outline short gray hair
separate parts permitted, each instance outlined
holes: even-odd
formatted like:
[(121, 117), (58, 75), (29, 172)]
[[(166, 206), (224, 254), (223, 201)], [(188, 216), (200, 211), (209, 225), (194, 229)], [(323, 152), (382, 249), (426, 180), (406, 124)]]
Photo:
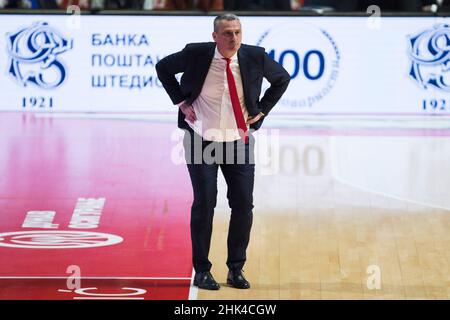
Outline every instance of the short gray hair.
[(230, 13), (226, 13), (218, 16), (214, 19), (214, 32), (216, 32), (218, 31), (219, 23), (224, 20), (229, 21), (234, 21), (236, 20), (240, 22), (240, 20), (238, 16), (234, 14)]

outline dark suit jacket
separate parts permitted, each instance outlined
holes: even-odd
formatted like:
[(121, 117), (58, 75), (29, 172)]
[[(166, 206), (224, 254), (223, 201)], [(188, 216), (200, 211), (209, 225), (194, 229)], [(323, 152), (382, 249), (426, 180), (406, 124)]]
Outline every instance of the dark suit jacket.
[[(243, 86), (245, 104), (250, 116), (255, 116), (261, 112), (267, 116), (287, 88), (290, 80), (290, 76), (285, 69), (266, 54), (264, 48), (242, 44), (238, 52), (238, 58)], [(158, 77), (174, 104), (186, 101), (189, 105), (199, 96), (215, 52), (216, 43), (212, 42), (206, 43), (195, 43), (189, 44), (181, 51), (165, 57), (156, 64), (156, 69)], [(189, 129), (183, 113), (179, 109), (178, 118), (178, 128)], [(263, 78), (267, 79), (271, 85), (266, 91), (263, 97), (259, 100)], [(251, 125), (250, 128), (256, 130), (260, 128), (265, 117)], [(183, 73), (180, 84), (176, 79), (175, 74)]]

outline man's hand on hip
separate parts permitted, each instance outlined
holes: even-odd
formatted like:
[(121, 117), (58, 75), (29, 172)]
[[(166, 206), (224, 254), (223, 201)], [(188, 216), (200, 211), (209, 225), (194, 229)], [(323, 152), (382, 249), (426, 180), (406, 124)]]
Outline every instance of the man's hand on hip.
[(254, 123), (255, 123), (261, 119), (264, 115), (261, 111), (259, 114), (253, 117), (250, 116), (247, 120), (246, 124), (249, 125), (253, 124)]
[(187, 120), (192, 123), (196, 121), (197, 120), (195, 112), (193, 107), (190, 105), (183, 102), (183, 103), (179, 105), (179, 107), (183, 114), (185, 115), (186, 119)]

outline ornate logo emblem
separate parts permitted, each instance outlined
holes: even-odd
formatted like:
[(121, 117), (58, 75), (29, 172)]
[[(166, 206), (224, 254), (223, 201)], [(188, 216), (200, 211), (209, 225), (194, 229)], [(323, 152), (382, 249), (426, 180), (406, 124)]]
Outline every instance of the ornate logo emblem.
[(425, 89), (433, 88), (437, 88), (446, 92), (450, 92), (450, 26), (446, 24), (437, 24), (433, 28), (425, 30), (414, 36), (410, 36), (410, 55), (412, 62), (410, 76)]
[(71, 49), (73, 45), (73, 40), (64, 38), (57, 30), (51, 27), (45, 22), (36, 22), (30, 26), (19, 30), (13, 33), (7, 33), (8, 52), (10, 60), (9, 63), (8, 73), (18, 81), (21, 85), (26, 86), (31, 83), (41, 88), (48, 89), (56, 88), (63, 83), (66, 78), (66, 70), (62, 62), (57, 60), (59, 55)]

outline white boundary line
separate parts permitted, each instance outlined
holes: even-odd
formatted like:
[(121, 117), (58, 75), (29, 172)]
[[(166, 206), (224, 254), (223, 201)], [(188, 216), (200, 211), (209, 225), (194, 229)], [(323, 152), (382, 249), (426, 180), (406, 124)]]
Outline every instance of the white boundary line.
[(84, 276), (78, 277), (72, 276), (68, 275), (70, 276), (59, 277), (49, 277), (45, 276), (41, 277), (13, 276), (9, 277), (10, 276), (0, 276), (0, 280), (3, 279), (33, 279), (40, 280), (59, 279), (63, 279), (67, 280), (70, 277), (70, 279), (88, 279), (111, 280), (191, 280), (191, 278), (189, 277), (82, 277)]
[(414, 200), (402, 197), (379, 191), (358, 185), (342, 178), (338, 177), (338, 170), (336, 166), (336, 161), (334, 160), (338, 157), (335, 156), (336, 152), (335, 139), (333, 136), (329, 141), (330, 145), (330, 151), (331, 173), (331, 178), (334, 180), (351, 187), (362, 190), (369, 193), (375, 194), (389, 198), (404, 202), (426, 207), (443, 210), (450, 211), (450, 207), (446, 207), (432, 204), (424, 202)]
[(75, 297), (72, 299), (77, 300), (144, 300), (144, 298), (142, 297), (137, 298), (129, 297), (117, 298), (119, 297)]
[[(449, 129), (447, 116), (441, 115), (437, 117), (432, 117), (428, 115), (390, 115), (386, 121), (386, 115), (345, 115), (322, 114), (319, 119), (317, 115), (307, 114), (275, 114), (266, 125), (267, 128), (275, 127), (292, 128), (296, 129), (307, 128), (334, 129), (377, 129), (381, 128), (398, 129), (439, 129), (444, 130)], [(150, 121), (169, 123), (176, 123), (176, 112), (134, 113), (76, 112), (61, 112), (57, 113), (49, 112), (37, 112), (32, 115), (37, 118), (89, 119), (110, 120), (127, 120)]]
[(419, 201), (412, 200), (407, 198), (405, 198), (375, 190), (361, 186), (358, 185), (338, 177), (334, 176), (333, 179), (341, 183), (357, 189), (359, 189), (369, 193), (375, 194), (389, 198), (408, 203), (412, 203), (412, 204), (421, 206), (426, 207), (443, 210), (450, 211), (450, 208)]
[(192, 272), (191, 281), (189, 292), (189, 295), (188, 300), (197, 300), (198, 296), (198, 287), (194, 286), (193, 283), (194, 278), (195, 274), (195, 270), (193, 268)]

